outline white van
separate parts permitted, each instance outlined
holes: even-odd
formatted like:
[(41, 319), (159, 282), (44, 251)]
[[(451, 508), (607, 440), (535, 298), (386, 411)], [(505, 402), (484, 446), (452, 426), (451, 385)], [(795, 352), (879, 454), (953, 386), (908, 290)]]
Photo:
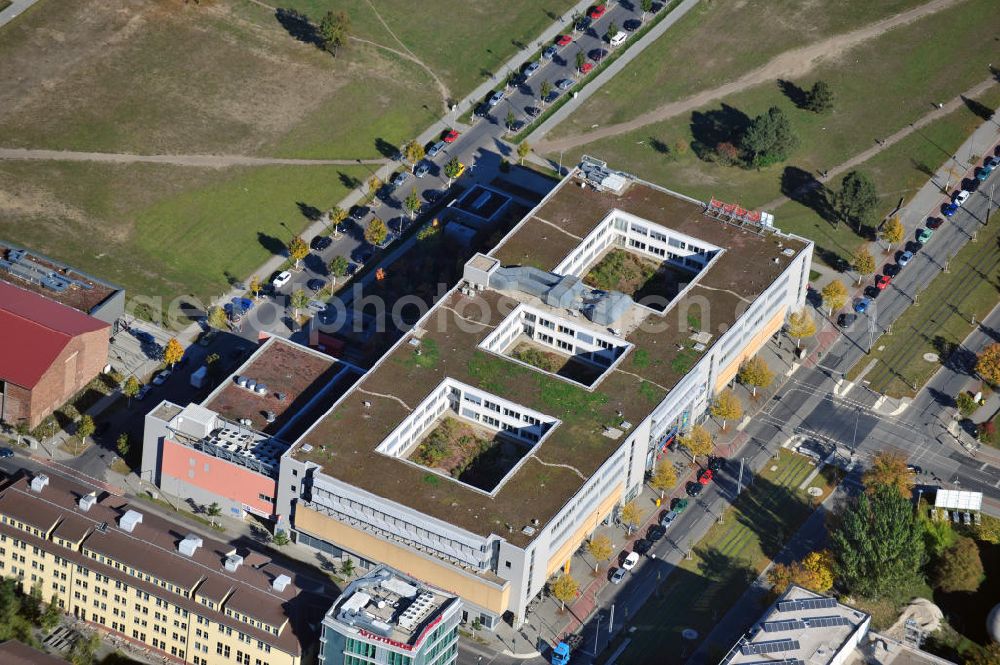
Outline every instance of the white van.
[(627, 37), (627, 33), (623, 31), (620, 31), (611, 38), (609, 43), (612, 48), (615, 48), (621, 45), (626, 41)]

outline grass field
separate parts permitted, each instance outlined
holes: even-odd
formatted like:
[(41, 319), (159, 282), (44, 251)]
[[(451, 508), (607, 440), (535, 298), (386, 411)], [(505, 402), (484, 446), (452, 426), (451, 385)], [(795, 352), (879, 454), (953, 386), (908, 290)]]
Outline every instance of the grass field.
[(506, 73), (496, 69), (521, 49), (536, 50), (536, 36), (573, 6), (572, 0), (507, 0), (503, 2), (469, 2), (458, 4), (449, 0), (423, 0), (418, 4), (404, 0), (290, 0), (281, 5), (303, 11), (316, 23), (327, 10), (344, 11), (351, 17), (352, 31), (355, 36), (399, 49), (400, 45), (393, 36), (443, 80), (455, 101), (468, 93), (495, 72), (501, 80)]
[[(875, 3), (862, 0), (818, 4), (796, 0), (775, 0), (768, 2), (743, 0), (738, 2), (699, 3), (680, 21), (589, 99), (568, 119), (554, 129), (552, 138), (580, 133), (595, 124), (601, 125), (626, 121), (661, 104), (682, 99), (696, 92), (716, 87), (760, 67), (780, 53), (851, 30), (922, 4), (922, 0), (885, 0)], [(747, 35), (767, 35), (762, 39), (749, 39)]]
[(62, 259), (75, 266), (126, 286), (130, 296), (142, 295), (167, 298), (189, 294), (202, 299), (224, 292), (231, 278), (242, 279), (308, 224), (297, 203), (323, 209), (331, 206), (345, 195), (349, 178), (364, 179), (370, 172), (364, 167), (254, 167), (215, 170), (144, 164), (127, 165), (29, 162), (0, 162), (0, 179), (6, 184), (0, 202), (0, 236)]
[[(981, 44), (993, 39), (992, 4), (987, 0), (971, 0), (959, 6), (894, 31), (857, 48), (838, 61), (823, 63), (803, 86), (820, 79), (829, 82), (837, 97), (834, 113), (820, 115), (796, 108), (775, 83), (758, 86), (686, 115), (584, 146), (563, 156), (564, 164), (583, 154), (595, 155), (614, 165), (696, 197), (734, 200), (750, 207), (759, 207), (781, 195), (787, 168), (808, 174), (833, 167), (872, 146), (875, 138), (889, 135), (931, 111), (930, 100), (951, 99), (990, 76), (981, 55)], [(738, 133), (749, 119), (776, 104), (787, 113), (802, 143), (787, 162), (758, 170), (701, 161), (696, 154), (698, 142), (710, 145)], [(842, 236), (825, 242), (834, 256), (819, 255), (829, 262), (855, 247), (861, 240), (842, 229)], [(927, 167), (934, 170), (944, 161), (945, 154), (926, 150)], [(674, 146), (678, 140), (694, 146), (683, 153), (664, 154), (663, 145)], [(776, 215), (777, 226), (793, 231), (809, 228), (807, 224), (789, 226), (784, 216)], [(883, 192), (887, 210), (895, 204), (899, 196), (890, 190)], [(988, 104), (994, 99), (993, 90), (984, 99)], [(895, 168), (914, 169), (907, 162)], [(942, 63), (958, 63), (962, 66), (945, 67)], [(914, 51), (914, 43), (923, 45)]]
[[(661, 654), (663, 663), (683, 663), (733, 604), (812, 512), (814, 499), (796, 489), (814, 468), (809, 459), (782, 449), (777, 460), (766, 465), (755, 481), (726, 512), (722, 523), (716, 523), (699, 543), (692, 548), (692, 558), (684, 560), (634, 618), (631, 644), (616, 661), (624, 665), (648, 663), (649, 653)], [(823, 488), (825, 498), (834, 483), (832, 472), (816, 477), (813, 484)], [(698, 630), (699, 640), (687, 641), (680, 634), (686, 627)], [(720, 644), (723, 656), (731, 641)]]

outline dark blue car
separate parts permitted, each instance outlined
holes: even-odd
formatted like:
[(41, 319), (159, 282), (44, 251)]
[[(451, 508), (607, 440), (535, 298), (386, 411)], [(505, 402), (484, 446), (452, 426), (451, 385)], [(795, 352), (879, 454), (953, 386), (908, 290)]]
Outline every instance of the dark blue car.
[(952, 203), (947, 203), (942, 208), (942, 213), (947, 217), (951, 217), (955, 215), (959, 208), (958, 204)]

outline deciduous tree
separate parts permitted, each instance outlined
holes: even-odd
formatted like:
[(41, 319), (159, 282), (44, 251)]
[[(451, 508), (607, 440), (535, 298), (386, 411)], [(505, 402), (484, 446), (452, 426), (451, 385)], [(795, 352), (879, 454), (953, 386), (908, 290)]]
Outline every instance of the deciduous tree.
[(993, 343), (985, 348), (978, 356), (976, 366), (976, 372), (983, 380), (993, 385), (1000, 384), (1000, 343)]
[(216, 518), (221, 515), (221, 508), (217, 502), (212, 502), (206, 509), (206, 514), (210, 517), (210, 521), (214, 526), (216, 523)]
[(293, 309), (294, 316), (298, 318), (299, 311), (307, 306), (309, 301), (309, 297), (303, 289), (297, 289), (290, 295), (290, 304)]
[(337, 279), (346, 275), (349, 268), (349, 263), (345, 256), (338, 255), (332, 259), (328, 267), (335, 284)]
[[(353, 575), (354, 569), (354, 564), (352, 558), (343, 559), (340, 569), (340, 574), (349, 579)], [(279, 533), (284, 535), (284, 531), (280, 531), (274, 535), (276, 540)], [(286, 543), (287, 541), (287, 535), (286, 537)]]
[(385, 241), (388, 235), (388, 229), (384, 221), (378, 217), (373, 217), (365, 230), (364, 235), (365, 239), (370, 243), (379, 247)]
[(851, 262), (851, 266), (858, 274), (858, 285), (865, 278), (873, 274), (876, 269), (875, 259), (866, 247), (862, 246), (853, 256)]
[(834, 581), (833, 572), (833, 556), (827, 551), (810, 553), (801, 561), (796, 561), (790, 564), (775, 564), (768, 572), (768, 581), (773, 585), (776, 592), (781, 593), (787, 590), (788, 586), (794, 584), (821, 593), (827, 592), (832, 586)]
[(539, 91), (541, 102), (546, 103), (550, 94), (552, 91), (552, 85), (550, 81), (546, 80), (541, 83)]
[(413, 189), (404, 200), (404, 206), (410, 216), (411, 220), (414, 218), (421, 207), (421, 202), (416, 190), (417, 189)]
[(880, 231), (879, 236), (882, 241), (886, 243), (889, 251), (896, 245), (903, 240), (905, 233), (905, 229), (901, 221), (898, 216), (894, 216), (885, 223)]
[(862, 481), (868, 493), (872, 494), (880, 487), (884, 486), (893, 488), (901, 497), (909, 499), (912, 494), (912, 489), (914, 482), (914, 473), (908, 469), (906, 458), (899, 453), (891, 451), (881, 451), (874, 456), (871, 467), (863, 474)]
[(512, 132), (516, 119), (515, 115), (513, 111), (509, 109), (506, 115), (505, 120), (505, 125), (507, 130)]
[(719, 392), (710, 407), (710, 412), (712, 416), (721, 420), (723, 430), (727, 429), (727, 421), (740, 419), (743, 414), (743, 408), (740, 400), (734, 392), (728, 388)]
[(262, 283), (260, 279), (257, 275), (253, 275), (251, 278), (248, 291), (249, 290), (251, 297), (256, 299), (259, 295), (262, 289)]
[(846, 286), (839, 280), (833, 280), (822, 288), (821, 293), (823, 303), (828, 309), (828, 315), (832, 316), (833, 311), (841, 309), (846, 305), (849, 296)]
[(620, 517), (627, 528), (630, 535), (632, 530), (640, 522), (642, 515), (638, 506), (634, 501), (630, 501), (622, 506)]
[(338, 206), (335, 206), (328, 211), (327, 215), (329, 224), (333, 227), (336, 232), (339, 232), (339, 226), (348, 216), (348, 211)]
[(552, 583), (550, 589), (552, 594), (561, 604), (562, 610), (565, 610), (566, 603), (575, 600), (579, 591), (578, 583), (568, 574), (564, 573)]
[(678, 438), (678, 444), (687, 450), (692, 457), (692, 461), (696, 463), (698, 456), (707, 456), (711, 454), (714, 447), (714, 442), (712, 437), (706, 428), (701, 425), (696, 425), (691, 428), (689, 432), (683, 435)]
[(1000, 665), (1000, 643), (992, 642), (984, 647), (979, 647), (974, 645), (966, 651), (964, 665)]
[(966, 417), (970, 416), (979, 408), (979, 404), (975, 400), (973, 396), (966, 391), (963, 391), (956, 396), (956, 404), (961, 415)]
[(228, 318), (226, 313), (221, 306), (214, 306), (209, 309), (207, 316), (207, 323), (210, 327), (218, 329), (224, 329), (228, 328)]
[(412, 140), (403, 147), (403, 154), (410, 163), (412, 173), (416, 165), (425, 155), (424, 146), (415, 140)]
[(939, 558), (935, 568), (934, 581), (937, 588), (946, 593), (961, 592), (974, 592), (979, 588), (985, 577), (985, 573), (978, 546), (972, 538), (959, 536), (954, 545), (944, 551)]
[(598, 571), (600, 564), (608, 560), (613, 555), (613, 544), (608, 536), (602, 534), (594, 536), (588, 543), (587, 546), (588, 553), (595, 559), (594, 571)]
[(806, 94), (806, 108), (816, 113), (825, 113), (832, 110), (834, 101), (834, 95), (828, 84), (821, 80), (816, 82)]
[(791, 313), (788, 322), (788, 333), (796, 339), (796, 347), (799, 348), (802, 339), (813, 336), (816, 332), (816, 324), (810, 311), (806, 309)]
[(377, 175), (372, 175), (367, 182), (368, 195), (373, 201), (377, 201), (377, 195), (383, 185), (383, 183)]
[(605, 37), (605, 39), (609, 42), (621, 31), (615, 22), (611, 22), (608, 27)]
[(660, 499), (664, 497), (665, 492), (673, 488), (677, 482), (677, 475), (673, 466), (668, 460), (664, 459), (659, 462), (656, 467), (650, 481), (650, 486), (660, 493)]
[(116, 449), (119, 455), (123, 459), (127, 457), (130, 450), (129, 438), (127, 433), (123, 432), (119, 434), (116, 443)]
[(462, 166), (457, 157), (453, 157), (445, 164), (444, 173), (449, 181), (449, 186), (455, 178), (457, 178), (462, 171)]
[(894, 486), (878, 485), (872, 493), (862, 493), (843, 512), (829, 534), (831, 546), (836, 562), (835, 569), (838, 581), (847, 592), (869, 598), (895, 594), (901, 589), (909, 588), (920, 579), (920, 569), (924, 562), (924, 545), (921, 526), (908, 499), (904, 498)]
[(164, 362), (167, 366), (172, 367), (183, 358), (184, 352), (184, 348), (176, 338), (171, 338), (168, 342), (164, 350), (163, 357)]
[(351, 26), (350, 19), (346, 12), (340, 11), (338, 12), (328, 11), (321, 20), (318, 31), (319, 36), (322, 42), (323, 48), (333, 55), (336, 55), (337, 49), (345, 43), (349, 36)]
[(643, 20), (645, 20), (645, 15), (651, 11), (653, 6), (653, 0), (641, 0), (640, 5), (643, 15)]
[(751, 387), (753, 396), (755, 397), (757, 388), (765, 388), (771, 385), (774, 378), (774, 374), (765, 361), (758, 356), (753, 356), (745, 361), (739, 368), (738, 378), (740, 382), (747, 386)]
[(122, 388), (122, 393), (127, 397), (128, 405), (131, 405), (131, 400), (136, 397), (141, 389), (141, 384), (134, 375), (130, 375), (126, 380)]
[(89, 415), (83, 415), (78, 424), (76, 433), (79, 437), (82, 440), (94, 434), (96, 427), (93, 418)]
[(298, 268), (301, 262), (309, 253), (309, 245), (299, 236), (297, 235), (292, 237), (287, 246), (287, 251), (289, 258), (293, 260), (296, 268)]
[(840, 190), (835, 197), (835, 205), (839, 218), (855, 226), (859, 234), (862, 232), (862, 226), (870, 224), (875, 215), (878, 202), (878, 194), (874, 183), (866, 173), (854, 170), (846, 174), (842, 180)]
[(523, 141), (517, 145), (517, 152), (521, 165), (523, 166), (524, 159), (527, 157), (531, 150), (531, 147), (529, 143), (525, 141)]
[(56, 627), (62, 621), (63, 613), (58, 604), (58, 597), (53, 595), (43, 611), (39, 622), (42, 628), (46, 631), (50, 631)]

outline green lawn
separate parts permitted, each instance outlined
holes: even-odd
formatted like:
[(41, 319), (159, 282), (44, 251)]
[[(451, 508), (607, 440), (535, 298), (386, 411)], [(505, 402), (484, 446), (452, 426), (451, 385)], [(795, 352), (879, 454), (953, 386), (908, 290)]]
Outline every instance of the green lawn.
[[(722, 523), (716, 523), (699, 543), (692, 547), (692, 558), (684, 560), (632, 620), (631, 644), (616, 661), (624, 665), (647, 663), (651, 653), (661, 654), (663, 663), (683, 663), (791, 536), (795, 533), (812, 511), (813, 498), (796, 489), (814, 468), (809, 459), (782, 449), (777, 460), (767, 464), (756, 480), (726, 512)], [(824, 497), (831, 489), (834, 476), (822, 474), (812, 484), (824, 488)], [(681, 632), (688, 627), (698, 631), (700, 640), (690, 641), (682, 639)], [(720, 659), (731, 642), (726, 641)]]
[[(807, 81), (822, 79), (831, 84), (837, 99), (833, 114), (819, 115), (794, 107), (775, 84), (758, 86), (686, 115), (583, 146), (562, 156), (565, 164), (584, 154), (596, 155), (614, 165), (695, 197), (738, 201), (747, 207), (760, 207), (782, 195), (783, 179), (831, 168), (872, 146), (875, 138), (888, 136), (932, 110), (927, 100), (950, 99), (989, 77), (984, 62), (981, 66), (981, 44), (993, 39), (992, 4), (989, 0), (973, 0), (894, 31), (857, 48), (838, 61), (823, 63)], [(758, 170), (721, 165), (698, 159), (698, 142), (711, 145), (737, 133), (747, 120), (774, 105), (781, 107), (789, 117), (802, 143), (787, 162)], [(801, 220), (792, 209), (776, 213), (776, 224), (783, 229), (802, 232), (820, 242), (820, 258), (832, 263), (851, 252), (861, 240), (844, 228), (816, 236), (809, 233), (812, 222)], [(946, 152), (921, 147), (921, 164), (934, 171), (944, 160)], [(900, 194), (891, 188), (883, 190), (887, 210), (894, 206)], [(679, 140), (692, 146), (680, 155), (673, 148), (670, 155), (663, 154), (663, 144), (672, 148)], [(905, 169), (908, 179), (915, 165), (894, 163), (890, 167)], [(995, 102), (995, 88), (983, 97), (985, 103)]]
[(884, 0), (880, 2), (853, 0), (818, 5), (794, 0), (773, 0), (767, 3), (751, 2), (733, 3), (715, 2), (698, 4), (680, 21), (582, 105), (575, 113), (552, 132), (552, 138), (577, 134), (596, 124), (603, 125), (625, 121), (665, 103), (685, 98), (699, 91), (715, 88), (758, 68), (780, 53), (857, 28), (920, 4), (924, 0)]
[(461, 98), (494, 73), (500, 81), (507, 73), (496, 69), (521, 49), (537, 50), (536, 39), (543, 30), (571, 8), (574, 3), (570, 0), (507, 0), (503, 2), (476, 2), (456, 3), (450, 0), (423, 0), (418, 4), (405, 0), (320, 0), (291, 0), (281, 5), (305, 11), (316, 23), (327, 10), (346, 11), (352, 21), (352, 35), (398, 49), (399, 45), (373, 11), (372, 5), (398, 39), (445, 83), (455, 100)]
[(242, 279), (289, 239), (290, 232), (299, 232), (309, 223), (298, 204), (324, 209), (333, 205), (349, 191), (344, 180), (369, 176), (367, 167), (251, 167), (216, 170), (144, 164), (127, 165), (27, 162), (4, 162), (0, 164), (0, 180), (5, 181), (6, 213), (0, 217), (0, 237), (26, 245), (126, 287), (130, 297), (141, 295), (168, 299), (189, 294), (202, 299), (218, 295), (226, 289), (230, 278)]

